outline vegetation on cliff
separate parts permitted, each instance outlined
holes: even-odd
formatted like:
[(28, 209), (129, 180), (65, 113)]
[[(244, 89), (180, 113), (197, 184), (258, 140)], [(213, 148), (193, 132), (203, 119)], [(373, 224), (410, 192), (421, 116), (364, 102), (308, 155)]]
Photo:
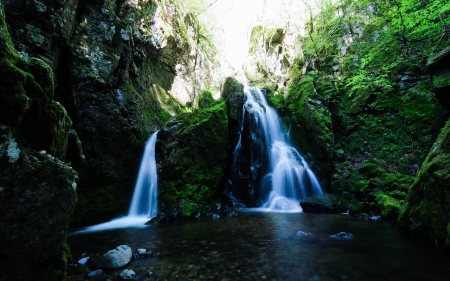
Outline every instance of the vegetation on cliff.
[[(405, 0), (397, 1), (322, 1), (320, 12), (311, 7), (305, 35), (297, 37), (296, 45), (301, 47), (298, 57), (291, 62), (288, 91), (277, 85), (277, 74), (261, 72), (270, 94), (268, 99), (279, 111), (295, 145), (304, 153), (329, 191), (341, 194), (350, 202), (352, 213), (377, 213), (386, 218), (396, 219), (402, 205), (411, 200), (405, 198), (415, 179), (419, 170), (426, 170), (426, 164), (422, 165), (448, 116), (445, 99), (436, 97), (435, 91), (443, 86), (430, 80), (430, 73), (440, 81), (448, 76), (444, 67), (431, 58), (436, 57), (441, 60), (448, 52), (439, 52), (449, 45), (450, 5), (439, 1), (425, 2)], [(447, 223), (443, 222), (426, 228), (433, 233), (439, 229), (442, 235), (427, 235), (433, 238), (439, 236), (440, 242), (445, 240)], [(293, 45), (282, 44), (283, 52), (287, 53), (286, 49), (296, 49)], [(268, 28), (262, 38), (268, 38), (272, 31)], [(436, 193), (445, 187), (435, 186)]]

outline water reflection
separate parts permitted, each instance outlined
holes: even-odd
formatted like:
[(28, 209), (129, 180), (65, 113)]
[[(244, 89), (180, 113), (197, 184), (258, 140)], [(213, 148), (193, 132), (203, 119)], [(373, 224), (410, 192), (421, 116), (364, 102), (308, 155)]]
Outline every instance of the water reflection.
[[(244, 212), (240, 218), (203, 218), (176, 224), (154, 225), (141, 229), (121, 229), (92, 233), (72, 235), (68, 239), (74, 255), (86, 250), (94, 260), (107, 251), (125, 243), (134, 249), (145, 248), (154, 252), (154, 258), (133, 261), (127, 266), (143, 276), (150, 271), (154, 273), (154, 280), (312, 280), (447, 280), (450, 272), (450, 260), (447, 253), (443, 250), (423, 241), (416, 241), (412, 238), (398, 234), (395, 223), (380, 221), (371, 222), (363, 221), (356, 221), (345, 215), (329, 215)], [(83, 280), (90, 268), (87, 267), (69, 271), (68, 280)], [(354, 233), (355, 238), (348, 240), (336, 240), (329, 236), (342, 231)], [(119, 272), (111, 271), (98, 280), (115, 280)], [(295, 234), (300, 230), (314, 234), (304, 238)]]

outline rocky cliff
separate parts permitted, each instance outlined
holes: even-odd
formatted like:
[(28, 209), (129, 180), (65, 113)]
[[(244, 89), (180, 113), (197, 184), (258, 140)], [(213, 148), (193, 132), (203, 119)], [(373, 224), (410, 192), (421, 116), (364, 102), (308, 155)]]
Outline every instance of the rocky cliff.
[[(103, 221), (126, 212), (131, 195), (144, 143), (152, 132), (160, 128), (174, 116), (197, 107), (199, 92), (219, 86), (220, 75), (214, 74), (214, 69), (221, 67), (214, 63), (214, 52), (208, 49), (196, 47), (203, 42), (199, 32), (199, 24), (194, 14), (188, 12), (182, 1), (89, 1), (73, 1), (37, 1), (31, 2), (5, 1), (6, 20), (15, 46), (21, 57), (37, 57), (53, 70), (55, 83), (54, 97), (65, 109), (73, 122), (69, 136), (67, 159), (79, 174), (78, 203), (72, 220), (73, 226)], [(36, 130), (31, 125), (29, 130), (24, 130), (24, 134), (36, 135)]]
[[(71, 216), (76, 204), (77, 173), (64, 161), (69, 146), (76, 148), (77, 137), (69, 138), (72, 122), (62, 105), (54, 100), (54, 77), (52, 69), (42, 60), (31, 57), (19, 57), (16, 53), (5, 22), (5, 6), (0, 2), (0, 109), (0, 254), (2, 258), (0, 269), (2, 273), (1, 280), (64, 280), (66, 263), (69, 253), (66, 236)], [(78, 155), (73, 151), (73, 155)]]

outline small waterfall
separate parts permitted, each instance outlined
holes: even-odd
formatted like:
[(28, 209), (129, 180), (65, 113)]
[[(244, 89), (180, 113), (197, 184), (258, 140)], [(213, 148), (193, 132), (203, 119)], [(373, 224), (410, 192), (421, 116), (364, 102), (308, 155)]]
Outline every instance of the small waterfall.
[(96, 225), (87, 227), (71, 234), (101, 231), (105, 230), (130, 227), (141, 228), (146, 227), (145, 223), (157, 215), (157, 178), (155, 154), (155, 146), (157, 138), (157, 131), (149, 139), (146, 144), (139, 171), (129, 211), (127, 216), (118, 218), (110, 221)]
[[(300, 154), (295, 148), (288, 144), (288, 137), (283, 133), (277, 113), (274, 109), (269, 106), (261, 90), (245, 86), (244, 89), (246, 100), (244, 104), (244, 109), (249, 113), (251, 125), (251, 138), (256, 151), (252, 152), (251, 161), (253, 163), (250, 168), (253, 178), (258, 178), (255, 174), (263, 172), (264, 176), (254, 183), (260, 187), (260, 192), (254, 192), (260, 196), (252, 201), (259, 200), (262, 202), (262, 208), (271, 211), (302, 211), (299, 201), (307, 197), (322, 194), (322, 190), (318, 181), (306, 162)], [(238, 159), (241, 148), (241, 140), (242, 136), (239, 136), (239, 140), (234, 152), (234, 157), (235, 161)], [(244, 130), (242, 125), (241, 130), (241, 135)]]
[(138, 176), (134, 190), (133, 196), (128, 215), (129, 217), (138, 216), (145, 216), (151, 218), (155, 217), (157, 214), (157, 178), (155, 154), (155, 146), (157, 138), (157, 131), (149, 139), (146, 144), (139, 171)]

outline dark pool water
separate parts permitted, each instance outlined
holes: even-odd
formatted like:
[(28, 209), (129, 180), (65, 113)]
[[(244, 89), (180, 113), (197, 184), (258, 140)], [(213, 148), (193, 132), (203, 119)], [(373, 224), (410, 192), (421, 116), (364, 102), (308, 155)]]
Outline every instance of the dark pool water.
[[(126, 268), (132, 269), (145, 280), (306, 280), (310, 281), (341, 280), (427, 280), (450, 280), (450, 253), (430, 242), (401, 234), (394, 222), (382, 221), (357, 221), (343, 214), (328, 215), (296, 213), (292, 214), (249, 212), (242, 212), (241, 217), (201, 218), (181, 223), (149, 226), (145, 228), (120, 229), (91, 233), (69, 235), (68, 241), (74, 256), (84, 251), (94, 260), (107, 251), (123, 244), (130, 246), (133, 250), (143, 248), (153, 251), (154, 257), (132, 261)], [(77, 269), (69, 268), (67, 280), (88, 280), (85, 274), (94, 269), (90, 264)], [(329, 237), (341, 231), (350, 232), (356, 236), (352, 239), (340, 240)], [(119, 271), (106, 271), (102, 277), (94, 280), (118, 280)], [(306, 237), (297, 235), (298, 231), (311, 232), (313, 236)], [(149, 272), (154, 273), (152, 278), (145, 276)]]

